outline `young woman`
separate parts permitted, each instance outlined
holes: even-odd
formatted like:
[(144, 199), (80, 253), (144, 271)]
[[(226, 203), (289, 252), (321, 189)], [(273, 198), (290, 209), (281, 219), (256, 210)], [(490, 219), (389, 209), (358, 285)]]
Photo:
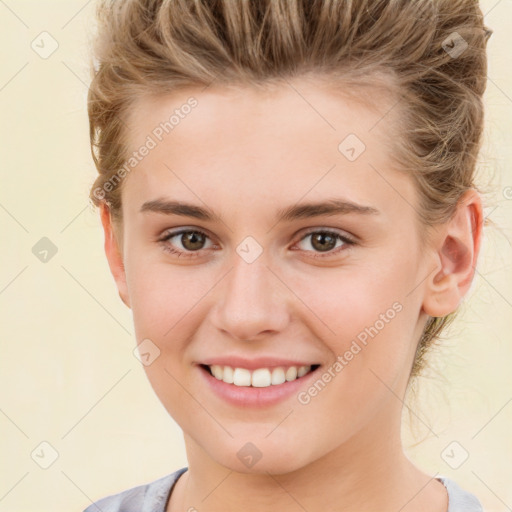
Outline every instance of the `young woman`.
[(100, 2), (89, 107), (91, 142), (98, 173), (89, 197), (100, 208), (106, 255), (122, 301), (133, 311), (136, 340), (149, 381), (165, 408), (183, 430), (189, 465), (153, 482), (99, 500), (86, 511), (147, 512), (209, 511), (474, 512), (483, 510), (477, 498), (447, 477), (423, 473), (404, 453), (400, 436), (403, 401), (408, 385), (421, 371), (428, 348), (452, 319), (473, 280), (483, 229), (482, 202), (473, 180), (483, 127), (487, 29), (475, 0), (117, 0)]

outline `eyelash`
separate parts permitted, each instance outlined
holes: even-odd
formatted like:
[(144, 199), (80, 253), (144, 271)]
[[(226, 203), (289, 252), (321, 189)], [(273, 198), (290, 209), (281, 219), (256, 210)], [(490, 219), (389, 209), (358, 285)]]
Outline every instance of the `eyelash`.
[[(185, 251), (177, 250), (165, 242), (181, 234), (195, 232), (210, 238), (207, 234), (202, 231), (194, 229), (183, 229), (176, 231), (167, 233), (158, 241), (162, 243), (163, 249), (167, 252), (179, 256), (177, 257), (194, 258), (199, 257), (201, 252), (204, 248), (197, 251)], [(356, 241), (335, 231), (332, 231), (324, 229), (315, 229), (304, 234), (297, 242), (298, 243), (310, 235), (319, 233), (323, 234), (334, 235), (335, 238), (340, 240), (345, 244), (335, 249), (328, 251), (324, 254), (318, 253), (311, 256), (314, 258), (325, 258), (337, 254), (341, 251), (346, 250), (352, 246), (356, 245)], [(309, 253), (315, 251), (304, 251)]]

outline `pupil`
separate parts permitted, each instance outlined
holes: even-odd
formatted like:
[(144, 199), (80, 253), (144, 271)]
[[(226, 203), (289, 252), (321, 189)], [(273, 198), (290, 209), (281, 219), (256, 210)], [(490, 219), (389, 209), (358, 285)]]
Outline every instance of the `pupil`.
[[(313, 241), (312, 243), (314, 247), (322, 251), (326, 251), (331, 249), (335, 246), (331, 244), (334, 242), (335, 245), (335, 238), (330, 235), (326, 233), (318, 233), (317, 235), (313, 237)], [(329, 242), (327, 248), (325, 244), (326, 239), (330, 239), (330, 245)], [(320, 244), (317, 248), (316, 243), (318, 241), (320, 241)]]
[[(182, 239), (183, 246), (190, 250), (199, 249), (201, 248), (201, 242), (203, 242), (199, 239), (203, 238), (196, 232), (191, 232), (184, 235), (184, 239)], [(189, 245), (192, 244), (192, 246)]]

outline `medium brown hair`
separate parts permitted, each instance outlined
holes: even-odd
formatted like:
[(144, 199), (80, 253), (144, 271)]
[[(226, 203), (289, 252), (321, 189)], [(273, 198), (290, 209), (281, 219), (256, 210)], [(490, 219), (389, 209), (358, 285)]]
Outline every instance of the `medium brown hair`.
[[(135, 101), (145, 95), (165, 95), (178, 89), (211, 84), (259, 87), (298, 76), (317, 75), (355, 91), (364, 86), (387, 87), (399, 104), (401, 134), (394, 138), (392, 157), (415, 180), (420, 199), (418, 216), (426, 228), (450, 219), (464, 191), (475, 187), (474, 178), (484, 124), (483, 96), (486, 86), (487, 63), (486, 44), (492, 31), (484, 26), (482, 13), (476, 0), (100, 0), (97, 9), (98, 32), (94, 39), (92, 76), (88, 98), (91, 148), (98, 175), (91, 188), (90, 198), (94, 205), (107, 204), (115, 224), (122, 224), (121, 205), (122, 186), (105, 186), (126, 162), (127, 117)], [(419, 343), (410, 376), (418, 376), (424, 365), (424, 354), (454, 317), (454, 313), (441, 318), (429, 318)]]

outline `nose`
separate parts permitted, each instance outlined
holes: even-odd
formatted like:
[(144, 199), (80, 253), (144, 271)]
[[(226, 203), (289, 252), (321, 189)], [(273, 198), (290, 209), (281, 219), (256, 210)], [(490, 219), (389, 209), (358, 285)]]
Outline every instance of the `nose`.
[(289, 321), (288, 296), (284, 285), (267, 265), (267, 260), (262, 255), (252, 263), (248, 263), (235, 254), (233, 268), (218, 286), (214, 304), (213, 322), (217, 329), (237, 340), (249, 340), (283, 330)]

